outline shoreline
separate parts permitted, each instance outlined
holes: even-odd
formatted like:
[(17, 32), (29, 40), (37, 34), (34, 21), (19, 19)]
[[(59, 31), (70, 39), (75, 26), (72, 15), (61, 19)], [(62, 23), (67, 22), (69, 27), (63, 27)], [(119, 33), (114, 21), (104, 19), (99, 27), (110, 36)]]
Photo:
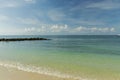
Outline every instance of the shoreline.
[[(116, 77), (115, 79), (115, 77), (111, 78), (112, 77), (106, 78), (105, 79), (102, 75), (101, 78), (87, 79), (88, 77), (86, 79), (82, 78), (84, 79), (80, 78), (81, 79), (75, 78), (77, 79), (73, 78), (65, 78), (49, 75), (43, 74), (39, 74), (34, 72), (28, 71), (20, 70), (16, 68), (12, 68), (8, 66), (9, 67), (1, 66), (0, 67), (0, 77), (1, 75), (0, 79), (3, 80), (116, 80), (120, 79)], [(13, 67), (15, 66), (10, 65)]]
[(20, 64), (19, 63), (17, 64), (1, 63), (0, 64), (0, 68), (4, 68), (9, 71), (13, 70), (14, 71), (21, 71), (25, 73), (31, 73), (39, 75), (49, 76), (55, 78), (59, 78), (57, 80), (61, 79), (59, 80), (63, 79), (61, 80), (81, 80), (82, 78), (76, 76), (76, 77), (71, 75), (65, 74), (60, 73), (62, 72), (53, 71), (55, 72), (51, 71), (50, 71), (46, 69), (45, 68), (32, 66)]
[(14, 69), (8, 69), (0, 66), (0, 77), (1, 75), (0, 79), (3, 80), (72, 80), (74, 79), (70, 79), (60, 78), (52, 76), (41, 74), (37, 74), (35, 73), (22, 71)]

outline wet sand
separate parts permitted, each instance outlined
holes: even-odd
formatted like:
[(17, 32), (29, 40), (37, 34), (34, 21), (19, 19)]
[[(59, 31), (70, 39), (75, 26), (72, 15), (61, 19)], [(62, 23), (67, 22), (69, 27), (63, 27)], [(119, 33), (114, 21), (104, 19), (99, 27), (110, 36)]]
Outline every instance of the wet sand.
[(34, 73), (30, 72), (21, 71), (14, 69), (10, 69), (10, 70), (6, 68), (2, 67), (0, 67), (0, 80), (73, 80), (71, 79), (67, 79), (59, 78), (51, 76), (39, 74)]

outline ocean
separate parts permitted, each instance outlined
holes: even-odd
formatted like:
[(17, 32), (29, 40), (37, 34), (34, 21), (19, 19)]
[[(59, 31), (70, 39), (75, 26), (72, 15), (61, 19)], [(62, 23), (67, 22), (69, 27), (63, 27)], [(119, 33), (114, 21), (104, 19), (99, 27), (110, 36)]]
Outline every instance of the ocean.
[(36, 41), (26, 41), (6, 42), (0, 42), (0, 66), (10, 70), (13, 69), (31, 73), (40, 74), (56, 77), (60, 78), (76, 80), (120, 80), (120, 36), (114, 35), (42, 35), (44, 36), (34, 35), (19, 36), (15, 35), (17, 36), (0, 36), (0, 38), (20, 38), (39, 37), (51, 39), (52, 40)]

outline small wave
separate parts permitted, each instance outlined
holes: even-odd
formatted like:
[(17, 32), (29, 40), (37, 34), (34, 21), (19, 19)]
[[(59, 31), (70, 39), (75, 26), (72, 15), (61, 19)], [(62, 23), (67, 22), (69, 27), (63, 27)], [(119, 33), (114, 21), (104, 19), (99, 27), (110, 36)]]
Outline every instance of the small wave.
[[(48, 75), (48, 76), (54, 76), (54, 77), (58, 77), (58, 78), (68, 78), (69, 79), (70, 78), (70, 79), (74, 79), (74, 80), (91, 80), (91, 79), (86, 79), (79, 76), (73, 76), (73, 75), (65, 74), (58, 71), (53, 71), (49, 69), (43, 68), (42, 67), (36, 67), (36, 66), (25, 65), (20, 63), (16, 63), (15, 65), (14, 63), (3, 63), (3, 62), (0, 62), (0, 65), (1, 67), (5, 67), (5, 68), (13, 68), (18, 70), (21, 70), (21, 71), (26, 71), (26, 72), (33, 72), (33, 73), (44, 74), (44, 75)], [(93, 80), (93, 79), (92, 79)], [(95, 79), (94, 80), (95, 80)]]

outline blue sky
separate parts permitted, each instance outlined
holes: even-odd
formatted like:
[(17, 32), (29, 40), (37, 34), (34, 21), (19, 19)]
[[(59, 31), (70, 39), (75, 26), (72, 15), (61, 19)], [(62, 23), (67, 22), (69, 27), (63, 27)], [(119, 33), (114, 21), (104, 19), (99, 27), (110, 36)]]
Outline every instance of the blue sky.
[(93, 35), (98, 35), (109, 34), (107, 35), (116, 34), (120, 34), (120, 0), (0, 0), (0, 35), (56, 35), (54, 34), (59, 35), (85, 35), (89, 34)]

